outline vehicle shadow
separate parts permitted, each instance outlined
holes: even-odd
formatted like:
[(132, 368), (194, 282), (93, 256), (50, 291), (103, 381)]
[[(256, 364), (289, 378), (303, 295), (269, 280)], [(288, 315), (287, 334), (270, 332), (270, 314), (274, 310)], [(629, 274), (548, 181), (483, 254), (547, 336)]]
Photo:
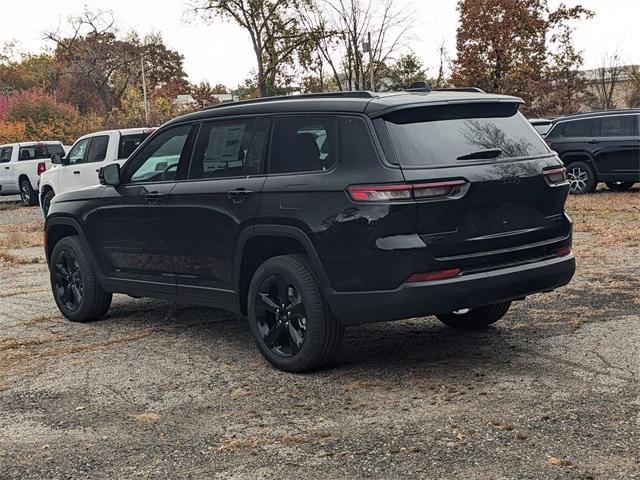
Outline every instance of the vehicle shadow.
[[(420, 319), (362, 325), (348, 328), (341, 351), (330, 365), (316, 372), (320, 375), (338, 371), (351, 372), (363, 368), (369, 371), (404, 372), (423, 367), (446, 368), (448, 372), (459, 370), (463, 371), (480, 364), (489, 365), (495, 368), (509, 368), (509, 362), (516, 352), (514, 336), (499, 324), (478, 332), (459, 332), (442, 325), (433, 316)], [(188, 341), (205, 348), (218, 349), (216, 356), (222, 361), (228, 360), (254, 362), (263, 362), (252, 337), (245, 319), (231, 313), (211, 308), (187, 306), (151, 300), (127, 300), (118, 304), (110, 313), (108, 319), (115, 329), (125, 325), (159, 330), (178, 336), (188, 336)]]

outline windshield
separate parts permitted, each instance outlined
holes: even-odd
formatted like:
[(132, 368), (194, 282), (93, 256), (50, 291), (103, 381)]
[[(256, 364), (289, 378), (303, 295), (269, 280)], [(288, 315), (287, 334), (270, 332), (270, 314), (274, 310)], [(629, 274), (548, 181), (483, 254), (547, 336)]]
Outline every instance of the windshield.
[(456, 165), (461, 163), (491, 159), (520, 158), (549, 154), (549, 149), (527, 120), (517, 111), (518, 103), (502, 103), (484, 104), (449, 105), (412, 108), (390, 113), (384, 118), (401, 166), (414, 167)]

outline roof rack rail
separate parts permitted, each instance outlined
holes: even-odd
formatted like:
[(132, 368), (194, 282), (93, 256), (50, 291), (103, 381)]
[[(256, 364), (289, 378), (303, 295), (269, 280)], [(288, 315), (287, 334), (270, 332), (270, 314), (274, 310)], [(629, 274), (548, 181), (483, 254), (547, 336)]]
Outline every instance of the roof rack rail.
[(233, 102), (227, 102), (218, 104), (203, 108), (202, 111), (210, 110), (227, 106), (253, 104), (257, 103), (278, 101), (315, 98), (356, 98), (371, 99), (376, 98), (376, 94), (369, 91), (341, 91), (337, 92), (328, 92), (294, 95), (264, 97)]
[(456, 91), (460, 92), (481, 93), (486, 93), (485, 91), (477, 87), (451, 87), (447, 88), (435, 88), (431, 90), (436, 91)]

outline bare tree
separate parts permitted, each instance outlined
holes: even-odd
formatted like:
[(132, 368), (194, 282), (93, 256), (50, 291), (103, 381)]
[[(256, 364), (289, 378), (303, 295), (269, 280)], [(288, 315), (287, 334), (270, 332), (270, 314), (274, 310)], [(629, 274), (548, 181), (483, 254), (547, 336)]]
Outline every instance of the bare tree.
[(616, 51), (613, 55), (605, 54), (602, 60), (602, 66), (596, 70), (595, 77), (592, 81), (592, 106), (598, 109), (607, 110), (615, 108), (615, 94), (619, 83), (624, 72), (620, 55)]
[[(386, 70), (386, 65), (405, 44), (413, 25), (412, 11), (405, 9), (397, 8), (393, 0), (318, 0), (315, 15), (319, 15), (326, 34), (325, 41), (316, 47), (330, 66), (335, 80), (340, 89), (360, 90), (368, 87), (368, 72), (372, 67), (374, 79)], [(363, 46), (371, 33), (372, 66), (368, 60), (369, 55), (364, 53)], [(342, 77), (338, 73), (338, 64), (342, 72)]]
[(257, 67), (257, 79), (260, 96), (267, 96), (273, 94), (278, 77), (286, 66), (294, 63), (294, 55), (309, 42), (311, 37), (308, 32), (301, 28), (299, 12), (309, 7), (311, 0), (193, 0), (191, 12), (206, 21), (210, 21), (215, 17), (232, 20), (246, 31), (249, 35), (256, 59)]
[(624, 67), (625, 73), (627, 77), (632, 84), (632, 87), (627, 96), (626, 101), (628, 108), (636, 108), (640, 107), (640, 65), (631, 64)]

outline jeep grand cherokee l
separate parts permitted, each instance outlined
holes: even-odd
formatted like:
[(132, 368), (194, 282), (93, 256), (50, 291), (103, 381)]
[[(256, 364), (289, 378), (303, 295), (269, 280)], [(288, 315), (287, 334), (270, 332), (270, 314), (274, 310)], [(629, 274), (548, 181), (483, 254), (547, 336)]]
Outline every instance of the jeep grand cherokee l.
[(328, 362), (339, 348), (346, 325), (434, 315), (452, 328), (481, 328), (502, 318), (513, 301), (563, 286), (571, 280), (576, 265), (571, 250), (572, 226), (563, 209), (569, 188), (562, 163), (519, 112), (519, 98), (464, 91), (433, 91), (386, 94), (355, 92), (266, 99), (216, 107), (174, 119), (152, 134), (123, 165), (111, 164), (100, 170), (101, 185), (55, 196), (46, 221), (46, 250), (54, 298), (61, 312), (71, 321), (86, 322), (106, 315), (113, 293), (168, 299), (226, 309), (247, 317), (258, 347), (270, 364), (287, 371), (306, 371)]
[(578, 114), (560, 118), (555, 120), (545, 139), (552, 149), (556, 151), (567, 167), (571, 193), (580, 194), (593, 192), (599, 182), (605, 182), (610, 189), (618, 191), (629, 190), (640, 178), (640, 110), (631, 109)]

